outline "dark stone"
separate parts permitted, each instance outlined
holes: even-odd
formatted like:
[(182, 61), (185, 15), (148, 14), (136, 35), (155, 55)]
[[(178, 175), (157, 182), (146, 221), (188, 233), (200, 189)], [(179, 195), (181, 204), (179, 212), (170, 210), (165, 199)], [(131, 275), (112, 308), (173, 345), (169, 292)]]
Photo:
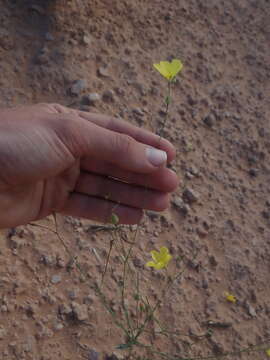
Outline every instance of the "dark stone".
[(186, 188), (183, 193), (183, 200), (187, 203), (194, 203), (198, 201), (199, 197), (199, 195), (193, 190), (189, 188)]
[(267, 220), (269, 220), (270, 218), (270, 211), (265, 210), (263, 211), (262, 212), (262, 216)]
[(181, 197), (176, 197), (172, 202), (172, 203), (177, 210), (184, 216), (188, 215), (189, 211), (190, 211), (190, 207), (186, 204), (184, 202)]
[(112, 355), (105, 355), (105, 359), (103, 360), (119, 360), (117, 356), (114, 354), (110, 354)]
[(95, 349), (90, 349), (87, 354), (87, 360), (99, 360), (99, 353), (94, 350)]
[(115, 96), (113, 90), (108, 90), (104, 92), (102, 96), (103, 100), (106, 102), (114, 102), (115, 100)]
[(84, 91), (87, 87), (87, 83), (85, 79), (78, 79), (80, 80), (75, 81), (72, 86), (71, 85), (70, 91), (72, 95), (78, 95)]
[(255, 168), (251, 168), (250, 170), (249, 168), (249, 175), (252, 177), (257, 177), (257, 176), (259, 172), (259, 170)]
[(203, 120), (204, 124), (208, 126), (210, 128), (212, 128), (214, 124), (215, 120), (213, 115), (212, 114), (208, 114)]

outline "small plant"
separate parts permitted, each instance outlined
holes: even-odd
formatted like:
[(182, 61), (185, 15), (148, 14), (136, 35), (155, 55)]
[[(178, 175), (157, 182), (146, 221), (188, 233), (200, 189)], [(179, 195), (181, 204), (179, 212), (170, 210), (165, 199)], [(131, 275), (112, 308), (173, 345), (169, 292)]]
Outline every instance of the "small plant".
[(162, 61), (159, 63), (153, 64), (154, 68), (166, 79), (167, 79), (168, 85), (167, 89), (167, 93), (165, 97), (165, 116), (159, 133), (161, 136), (164, 129), (167, 122), (169, 111), (169, 107), (172, 101), (172, 94), (171, 96), (172, 88), (172, 84), (175, 82), (177, 74), (182, 70), (183, 65), (181, 61), (177, 59), (175, 59), (170, 62), (166, 61)]
[[(116, 348), (123, 351), (127, 355), (125, 359), (146, 360), (164, 359), (169, 360), (208, 360), (221, 359), (256, 352), (263, 352), (270, 357), (269, 339), (263, 343), (247, 347), (234, 352), (227, 352), (217, 355), (209, 355), (205, 356), (189, 355), (193, 350), (192, 346), (200, 341), (212, 338), (215, 328), (227, 329), (231, 324), (220, 322), (208, 321), (206, 330), (200, 334), (186, 334), (171, 328), (162, 322), (159, 311), (167, 300), (171, 289), (176, 283), (179, 288), (182, 276), (186, 270), (189, 262), (194, 261), (198, 253), (193, 254), (193, 258), (186, 262), (184, 257), (180, 256), (173, 257), (166, 246), (161, 246), (159, 250), (151, 250), (152, 261), (144, 260), (142, 265), (137, 268), (134, 264), (133, 251), (139, 239), (141, 224), (135, 228), (119, 226), (119, 217), (113, 212), (118, 205), (118, 203), (107, 221), (112, 225), (108, 226), (111, 237), (100, 281), (87, 284), (95, 291), (104, 307), (110, 316), (114, 325), (123, 336)], [(165, 106), (165, 117), (159, 132), (160, 137), (166, 125), (172, 100), (172, 87), (176, 80), (176, 77), (183, 67), (182, 62), (176, 58), (171, 61), (163, 61), (153, 64), (154, 68), (167, 80), (167, 91), (164, 102)], [(118, 309), (112, 308), (111, 299), (106, 298), (106, 275), (109, 270), (110, 259), (112, 255), (116, 255), (120, 262), (121, 275), (115, 279), (114, 302), (118, 304)], [(172, 354), (168, 352), (158, 350), (155, 346), (155, 340), (158, 335), (167, 341), (180, 343), (183, 348), (188, 348), (184, 354)], [(142, 282), (149, 284), (153, 276), (160, 280), (160, 300), (157, 296), (151, 298), (143, 288)], [(73, 259), (72, 255), (58, 231), (56, 217), (55, 218), (56, 234), (69, 255)], [(226, 291), (224, 294), (226, 301), (235, 304), (238, 299), (232, 294)], [(73, 258), (83, 280), (87, 278), (79, 264), (78, 258)], [(176, 269), (173, 274), (167, 272), (169, 266)], [(135, 350), (139, 351), (140, 355), (135, 355)], [(108, 286), (113, 287), (110, 279)], [(164, 344), (164, 349), (169, 348)], [(149, 253), (145, 257), (149, 258)]]

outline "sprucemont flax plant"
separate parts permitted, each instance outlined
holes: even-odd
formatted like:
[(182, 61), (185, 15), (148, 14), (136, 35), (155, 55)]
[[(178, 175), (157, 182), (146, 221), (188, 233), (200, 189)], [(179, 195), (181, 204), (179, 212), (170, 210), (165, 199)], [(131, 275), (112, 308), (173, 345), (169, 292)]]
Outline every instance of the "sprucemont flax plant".
[[(178, 283), (187, 267), (184, 256), (173, 257), (166, 246), (162, 246), (158, 249), (150, 251), (152, 260), (145, 262), (145, 268), (154, 268), (151, 272), (143, 267), (132, 264), (134, 246), (136, 246), (141, 227), (141, 223), (133, 228), (129, 228), (129, 234), (127, 228), (120, 225), (119, 216), (114, 212), (121, 203), (117, 203), (113, 208), (108, 219), (109, 226), (99, 226), (93, 225), (96, 230), (110, 231), (111, 236), (108, 251), (106, 255), (105, 264), (100, 280), (88, 285), (93, 289), (110, 316), (115, 328), (121, 331), (124, 341), (116, 346), (117, 350), (127, 351), (127, 359), (134, 360), (211, 360), (225, 358), (231, 359), (231, 356), (236, 356), (240, 354), (254, 352), (262, 352), (270, 358), (269, 340), (232, 352), (224, 352), (219, 355), (193, 356), (178, 354), (173, 355), (169, 352), (163, 351), (155, 347), (156, 343), (148, 342), (145, 336), (150, 334), (155, 339), (157, 335), (164, 336), (168, 339), (172, 336), (184, 347), (187, 343), (185, 333), (183, 340), (180, 332), (172, 330), (168, 325), (163, 323), (160, 311), (172, 286)], [(168, 118), (170, 106), (172, 99), (171, 93), (178, 73), (182, 70), (183, 64), (178, 58), (171, 61), (161, 61), (152, 65), (167, 81), (167, 93), (164, 97), (165, 111), (161, 128), (157, 130), (160, 140)], [(114, 258), (122, 267), (122, 274), (114, 278), (117, 288), (111, 300), (104, 291), (107, 285), (105, 276), (109, 268), (111, 255), (114, 249), (118, 255)], [(148, 294), (143, 292), (141, 284), (143, 279), (153, 277), (164, 280), (161, 290), (162, 301), (158, 297), (151, 299)], [(55, 232), (80, 273), (80, 279), (83, 283), (88, 276), (79, 263), (58, 233), (56, 217), (55, 218)], [(209, 321), (207, 330), (202, 334), (198, 335), (197, 339), (207, 339), (211, 337), (215, 329), (210, 326), (216, 323)], [(238, 301), (236, 296), (228, 292), (223, 292), (224, 300), (234, 305)], [(134, 349), (147, 352), (147, 357), (137, 355)], [(192, 262), (198, 256), (197, 250), (193, 255)], [(172, 273), (167, 272), (168, 264), (172, 268)], [(115, 303), (119, 307), (119, 311), (115, 309)], [(109, 279), (109, 288), (113, 285)], [(192, 340), (197, 336), (191, 335)], [(219, 324), (223, 327), (223, 323), (217, 322)], [(108, 193), (106, 200), (110, 198)]]

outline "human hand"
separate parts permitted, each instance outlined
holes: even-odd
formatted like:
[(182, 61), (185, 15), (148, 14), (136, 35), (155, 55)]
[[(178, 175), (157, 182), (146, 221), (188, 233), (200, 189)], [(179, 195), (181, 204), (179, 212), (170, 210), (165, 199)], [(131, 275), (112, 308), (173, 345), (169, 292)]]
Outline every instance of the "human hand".
[(178, 183), (176, 174), (164, 166), (173, 159), (175, 155), (174, 147), (166, 140), (147, 131), (120, 120), (105, 116), (70, 109), (57, 104), (39, 104), (37, 105), (0, 110), (0, 228), (12, 227), (40, 219), (54, 212), (105, 222), (109, 221), (112, 212), (118, 215), (121, 224), (134, 224), (139, 222), (142, 215), (142, 209), (161, 211), (169, 206), (169, 193), (175, 189)]

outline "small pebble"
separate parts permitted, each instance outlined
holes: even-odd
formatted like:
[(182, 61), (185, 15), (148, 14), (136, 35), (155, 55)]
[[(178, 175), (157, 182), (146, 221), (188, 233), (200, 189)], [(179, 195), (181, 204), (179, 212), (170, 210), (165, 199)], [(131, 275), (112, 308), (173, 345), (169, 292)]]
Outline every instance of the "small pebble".
[(72, 308), (75, 319), (77, 319), (79, 321), (84, 321), (88, 319), (88, 310), (87, 305), (83, 304), (81, 305), (75, 302), (72, 302)]
[(264, 210), (265, 211), (261, 211), (263, 212), (261, 213), (264, 219), (265, 218), (267, 220), (269, 220), (270, 218), (270, 211)]
[(139, 108), (135, 108), (132, 110), (134, 114), (141, 117), (144, 116), (144, 112)]
[(101, 66), (98, 70), (98, 75), (101, 77), (109, 77), (109, 73), (107, 69), (108, 68), (102, 67)]
[(204, 124), (208, 126), (210, 128), (212, 128), (214, 124), (215, 120), (213, 115), (212, 114), (208, 114), (203, 120)]
[(186, 204), (184, 202), (182, 198), (180, 197), (176, 197), (172, 202), (172, 203), (175, 207), (181, 214), (185, 216), (189, 213), (190, 209), (190, 207)]
[(250, 170), (249, 168), (249, 175), (252, 177), (257, 177), (259, 172), (259, 170), (255, 168), (251, 168)]
[(6, 329), (2, 326), (0, 326), (0, 340), (2, 340), (6, 337), (7, 333)]
[(4, 312), (3, 313), (8, 311), (8, 309), (6, 305), (1, 305), (0, 310), (0, 312)]
[(82, 93), (87, 87), (87, 83), (85, 79), (80, 79), (76, 81), (75, 81), (71, 87), (70, 89), (70, 93), (73, 95), (78, 95)]
[(87, 356), (87, 360), (99, 360), (99, 354), (96, 350), (92, 349), (91, 348), (88, 352)]
[(49, 32), (46, 32), (45, 36), (45, 40), (49, 41), (53, 41), (54, 39), (53, 35)]
[(74, 300), (78, 297), (77, 294), (76, 290), (72, 290), (68, 291), (68, 297), (72, 300)]
[(89, 46), (90, 45), (92, 41), (90, 36), (88, 35), (83, 35), (82, 42), (84, 45)]
[(54, 329), (57, 331), (59, 331), (63, 329), (64, 327), (62, 323), (58, 322), (56, 324), (55, 322)]
[(115, 100), (115, 96), (113, 90), (108, 90), (104, 92), (102, 97), (105, 102), (114, 102)]
[(183, 200), (187, 203), (194, 203), (198, 201), (199, 197), (199, 195), (193, 190), (189, 188), (186, 188), (183, 193)]
[(86, 95), (83, 98), (83, 103), (87, 105), (94, 105), (101, 100), (101, 96), (97, 93), (90, 93)]
[(59, 275), (53, 275), (51, 279), (51, 283), (56, 284), (61, 282), (61, 276)]
[(256, 317), (257, 315), (256, 311), (252, 305), (248, 304), (247, 303), (247, 308), (248, 314), (252, 317)]

